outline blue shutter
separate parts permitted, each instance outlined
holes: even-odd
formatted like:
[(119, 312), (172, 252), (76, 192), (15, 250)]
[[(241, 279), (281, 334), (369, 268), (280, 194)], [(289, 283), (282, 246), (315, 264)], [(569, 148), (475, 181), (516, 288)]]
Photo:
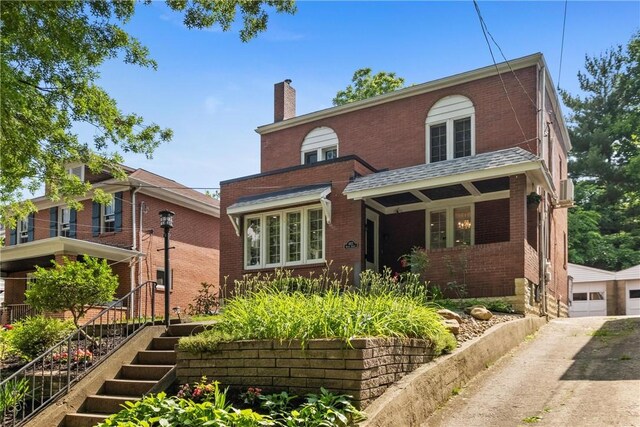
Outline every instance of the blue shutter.
[(122, 229), (122, 202), (123, 192), (119, 192), (115, 194), (115, 218), (114, 223), (115, 221), (114, 227), (116, 232), (120, 232)]
[(33, 213), (29, 215), (28, 220), (28, 241), (30, 242), (34, 240), (34, 230), (35, 214)]
[(58, 213), (58, 209), (57, 207), (54, 207), (50, 208), (50, 237), (56, 237), (58, 234), (58, 219), (57, 217)]
[(14, 227), (13, 229), (10, 229), (10, 234), (9, 245), (16, 245), (17, 233), (17, 231)]
[(69, 237), (72, 238), (76, 238), (77, 236), (77, 211), (74, 209), (70, 209), (70, 224)]
[(100, 233), (100, 222), (101, 206), (97, 202), (93, 202), (92, 205), (92, 226), (93, 236), (98, 236)]

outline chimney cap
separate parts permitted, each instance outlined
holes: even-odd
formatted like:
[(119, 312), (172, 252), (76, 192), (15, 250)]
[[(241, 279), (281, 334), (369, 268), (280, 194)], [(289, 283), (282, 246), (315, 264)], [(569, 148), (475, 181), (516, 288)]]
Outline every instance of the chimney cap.
[(290, 79), (286, 79), (285, 78), (284, 83), (289, 84), (291, 84), (292, 80)]

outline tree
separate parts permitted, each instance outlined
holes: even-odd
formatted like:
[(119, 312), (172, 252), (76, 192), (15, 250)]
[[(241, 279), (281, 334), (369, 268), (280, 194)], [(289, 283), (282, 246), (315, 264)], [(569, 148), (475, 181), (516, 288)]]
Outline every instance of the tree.
[(333, 105), (338, 106), (394, 91), (404, 87), (404, 78), (396, 77), (396, 73), (380, 72), (374, 75), (371, 74), (372, 70), (369, 68), (363, 68), (355, 71), (352, 80), (352, 85), (348, 85), (345, 90), (339, 91), (333, 101)]
[(585, 72), (577, 73), (580, 87), (585, 93), (584, 98), (561, 91), (564, 102), (572, 111), (569, 117), (570, 131), (573, 148), (569, 161), (569, 173), (576, 182), (576, 203), (579, 207), (569, 211), (569, 261), (605, 269), (618, 270), (640, 263), (640, 32), (633, 36), (625, 50), (621, 46), (608, 50), (598, 57), (585, 56)]
[(118, 285), (118, 279), (105, 260), (100, 260), (85, 255), (81, 261), (70, 261), (65, 257), (62, 265), (52, 260), (53, 268), (48, 269), (37, 266), (34, 274), (35, 282), (26, 292), (27, 303), (38, 309), (48, 311), (67, 311), (71, 312), (75, 326), (79, 328), (79, 321), (86, 313), (89, 308), (93, 305), (103, 304), (112, 300)]
[[(65, 164), (78, 162), (86, 164), (91, 171), (110, 170), (116, 178), (125, 178), (121, 166), (122, 158), (116, 151), (142, 153), (150, 158), (155, 148), (172, 137), (172, 131), (153, 123), (146, 123), (140, 115), (121, 111), (112, 97), (97, 84), (100, 66), (108, 59), (121, 58), (126, 63), (156, 69), (157, 64), (149, 55), (149, 50), (122, 28), (134, 14), (137, 1), (83, 0), (67, 0), (51, 2), (29, 1), (6, 1), (0, 9), (0, 126), (0, 221), (14, 228), (16, 219), (36, 210), (31, 202), (22, 202), (22, 190), (36, 191), (44, 183), (52, 200), (62, 199), (75, 209), (82, 208), (75, 198), (86, 193), (92, 186), (65, 172)], [(273, 8), (278, 13), (295, 13), (295, 0), (166, 0), (171, 10), (183, 13), (185, 25), (190, 28), (206, 28), (218, 24), (224, 32), (230, 30), (238, 11), (242, 18), (241, 40), (246, 42), (265, 30), (268, 18), (265, 7)], [(73, 130), (73, 124), (82, 123), (95, 127), (96, 135), (92, 141), (80, 141)], [(96, 190), (96, 201), (108, 201), (110, 197)]]

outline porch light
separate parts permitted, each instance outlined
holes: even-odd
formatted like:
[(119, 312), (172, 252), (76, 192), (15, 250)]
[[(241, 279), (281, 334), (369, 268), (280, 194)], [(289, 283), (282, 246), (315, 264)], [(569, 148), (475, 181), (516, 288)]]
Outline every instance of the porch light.
[(160, 216), (160, 227), (166, 230), (173, 228), (173, 218), (175, 214), (174, 212), (168, 210), (164, 210), (159, 212)]

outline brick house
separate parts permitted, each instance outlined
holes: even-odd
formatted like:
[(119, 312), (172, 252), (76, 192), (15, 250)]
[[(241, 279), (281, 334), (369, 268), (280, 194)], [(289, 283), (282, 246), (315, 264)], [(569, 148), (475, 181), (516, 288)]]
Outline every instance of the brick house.
[(555, 90), (542, 54), (533, 55), (421, 84), (364, 100), (303, 115), (295, 116), (295, 92), (289, 79), (275, 85), (274, 123), (257, 128), (261, 138), (261, 173), (221, 182), (221, 210), (227, 217), (221, 224), (221, 277), (228, 276), (230, 283), (244, 274), (284, 267), (302, 275), (324, 268), (325, 262), (352, 267), (355, 279), (363, 269), (403, 271), (398, 259), (416, 246), (426, 248), (430, 262), (427, 278), (448, 293), (452, 283), (462, 284), (467, 297), (508, 297), (520, 312), (566, 316), (568, 291), (567, 272), (567, 207), (571, 205), (572, 186), (567, 177), (567, 154), (571, 147)]
[[(142, 169), (125, 168), (127, 179), (119, 182), (107, 173), (93, 174), (81, 164), (68, 170), (94, 186), (114, 195), (110, 205), (102, 205), (92, 201), (89, 195), (81, 201), (84, 209), (75, 211), (58, 202), (53, 202), (45, 196), (33, 199), (38, 211), (18, 223), (16, 229), (6, 230), (4, 247), (0, 248), (0, 271), (5, 283), (4, 295), (5, 314), (15, 319), (29, 309), (24, 304), (24, 294), (36, 265), (45, 267), (51, 265), (51, 260), (62, 262), (63, 257), (73, 260), (86, 255), (106, 259), (119, 278), (118, 297), (126, 295), (132, 288), (147, 281), (156, 281), (161, 285), (165, 277), (163, 252), (158, 250), (164, 247), (163, 231), (160, 227), (159, 211), (166, 209), (175, 212), (174, 225), (170, 235), (171, 249), (172, 289), (171, 306), (186, 309), (195, 296), (201, 282), (218, 283), (219, 271), (219, 201), (175, 182)], [(164, 286), (159, 286), (157, 308), (162, 312)]]

